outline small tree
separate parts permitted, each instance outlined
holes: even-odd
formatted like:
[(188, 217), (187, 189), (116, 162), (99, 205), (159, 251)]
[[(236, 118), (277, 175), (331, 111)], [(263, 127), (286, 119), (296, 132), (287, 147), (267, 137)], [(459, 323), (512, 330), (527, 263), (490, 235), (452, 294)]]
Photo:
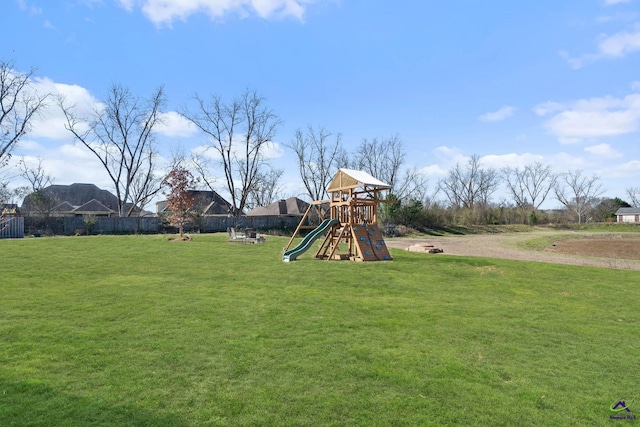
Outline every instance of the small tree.
[(23, 155), (17, 164), (20, 171), (20, 176), (29, 182), (30, 185), (17, 189), (25, 192), (25, 200), (22, 205), (29, 205), (29, 211), (43, 217), (48, 217), (51, 213), (53, 209), (59, 202), (44, 190), (46, 187), (54, 183), (54, 178), (45, 171), (42, 158), (38, 158), (36, 166), (29, 164)]
[(168, 210), (171, 212), (167, 218), (171, 225), (178, 226), (180, 237), (184, 235), (184, 225), (192, 215), (191, 210), (193, 207), (195, 199), (189, 190), (193, 188), (197, 182), (189, 171), (181, 166), (175, 166), (162, 181), (162, 185), (169, 187), (169, 192), (163, 192), (167, 197), (166, 201)]

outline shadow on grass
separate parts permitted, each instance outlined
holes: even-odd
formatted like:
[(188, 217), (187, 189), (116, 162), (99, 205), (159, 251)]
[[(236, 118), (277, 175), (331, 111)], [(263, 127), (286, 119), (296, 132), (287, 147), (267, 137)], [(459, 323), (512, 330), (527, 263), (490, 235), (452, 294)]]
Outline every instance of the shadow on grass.
[(58, 391), (43, 383), (36, 381), (11, 382), (4, 378), (0, 378), (0, 425), (7, 427), (16, 426), (168, 426), (187, 427), (186, 423), (177, 417), (169, 414), (163, 415), (155, 411), (139, 408), (132, 405), (95, 401)]

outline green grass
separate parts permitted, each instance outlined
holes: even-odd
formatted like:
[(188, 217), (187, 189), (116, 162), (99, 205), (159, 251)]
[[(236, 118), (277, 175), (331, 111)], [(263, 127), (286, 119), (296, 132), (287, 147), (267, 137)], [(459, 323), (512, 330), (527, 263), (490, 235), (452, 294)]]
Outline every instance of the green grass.
[(640, 232), (640, 225), (633, 223), (623, 223), (611, 222), (609, 223), (591, 223), (575, 224), (577, 223), (564, 224), (553, 227), (562, 230), (567, 230), (591, 232), (625, 232), (636, 233)]
[(271, 237), (264, 245), (227, 244), (225, 235), (196, 235), (194, 242), (169, 242), (162, 236), (44, 238), (0, 241), (3, 265), (0, 287), (0, 426), (166, 426), (333, 425), (337, 426), (458, 425), (610, 425), (610, 405), (619, 399), (639, 401), (640, 295), (638, 272), (441, 255), (435, 256), (392, 250), (393, 263), (317, 262), (309, 253), (292, 263), (281, 263), (280, 254), (288, 239)]
[(402, 237), (438, 236), (472, 235), (477, 234), (493, 234), (506, 233), (527, 232), (545, 229), (544, 227), (532, 226), (521, 224), (513, 224), (511, 225), (469, 225), (471, 226), (453, 225), (444, 226), (433, 228), (428, 228), (419, 232), (412, 229), (408, 229), (410, 232), (402, 234)]
[(543, 235), (532, 238), (518, 243), (518, 247), (529, 250), (538, 250), (538, 251), (550, 248), (558, 241), (563, 239), (578, 238), (581, 236), (576, 236), (558, 233), (550, 232), (547, 234)]

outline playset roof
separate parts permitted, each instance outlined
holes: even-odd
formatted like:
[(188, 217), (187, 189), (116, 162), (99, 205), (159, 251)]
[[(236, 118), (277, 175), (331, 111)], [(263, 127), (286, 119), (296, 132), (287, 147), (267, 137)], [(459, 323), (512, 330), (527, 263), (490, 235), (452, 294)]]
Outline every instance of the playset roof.
[(391, 186), (377, 179), (366, 172), (360, 170), (356, 170), (341, 168), (336, 175), (327, 189), (328, 192), (337, 191), (343, 189), (363, 187), (373, 187), (373, 189), (389, 189)]

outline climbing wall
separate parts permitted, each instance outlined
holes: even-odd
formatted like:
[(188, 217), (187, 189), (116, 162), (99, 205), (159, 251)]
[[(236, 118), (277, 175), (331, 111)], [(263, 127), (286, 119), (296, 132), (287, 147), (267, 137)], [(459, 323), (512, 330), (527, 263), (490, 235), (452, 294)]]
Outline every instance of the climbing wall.
[(353, 225), (353, 239), (359, 250), (362, 260), (363, 261), (393, 260), (384, 241), (380, 228), (375, 224), (368, 224), (366, 225)]

